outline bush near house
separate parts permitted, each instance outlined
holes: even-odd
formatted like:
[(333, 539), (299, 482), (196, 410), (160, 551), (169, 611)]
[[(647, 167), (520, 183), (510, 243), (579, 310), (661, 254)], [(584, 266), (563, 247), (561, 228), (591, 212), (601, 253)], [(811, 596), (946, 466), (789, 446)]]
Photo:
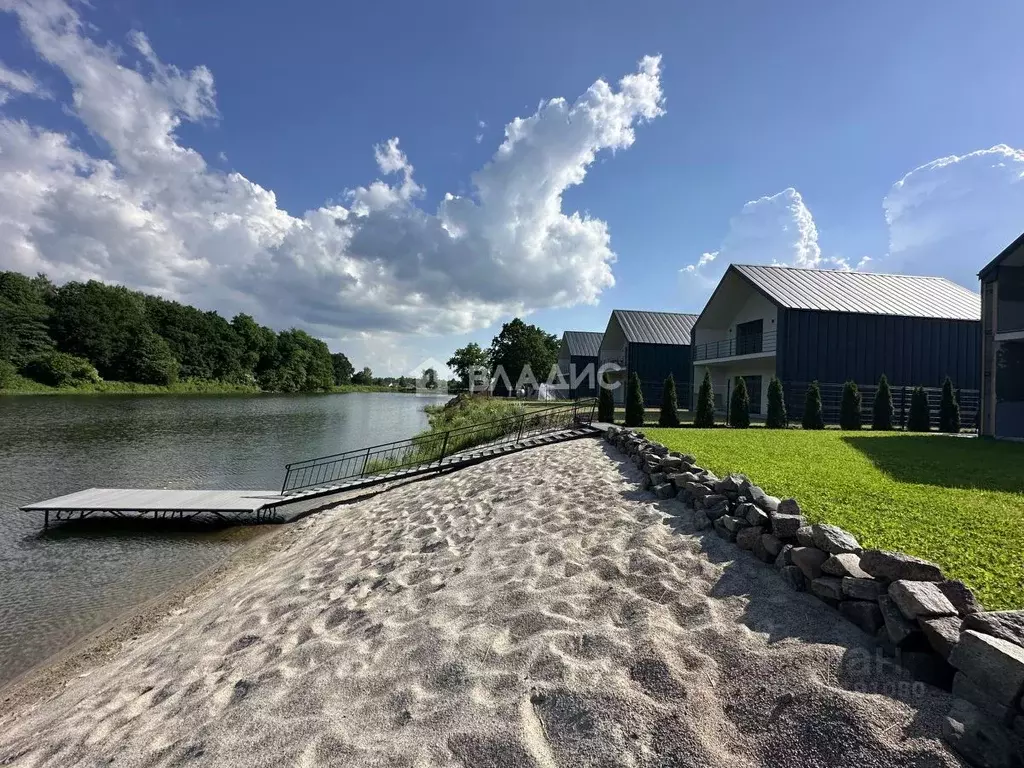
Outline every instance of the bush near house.
[(825, 428), (823, 413), (820, 389), (817, 381), (813, 381), (809, 386), (806, 395), (804, 413), (802, 421), (802, 428), (809, 430), (820, 430)]
[(608, 382), (606, 379), (602, 382), (606, 385), (599, 388), (598, 403), (598, 420), (610, 424), (614, 423), (614, 418), (615, 404), (612, 390), (606, 386)]
[(951, 379), (947, 376), (944, 381), (942, 388), (939, 417), (939, 431), (950, 433), (959, 433), (961, 428), (959, 406), (953, 388)]
[(907, 424), (907, 430), (913, 432), (930, 432), (930, 425), (931, 413), (930, 408), (925, 390), (921, 386), (914, 388), (911, 398), (911, 404)]
[(767, 395), (767, 410), (765, 426), (772, 429), (785, 429), (788, 425), (788, 418), (784, 398), (782, 383), (777, 377), (773, 376), (769, 383)]
[(855, 382), (850, 380), (844, 383), (840, 408), (840, 428), (844, 430), (860, 430), (862, 425), (861, 416), (861, 396)]
[(702, 428), (707, 428), (714, 427), (715, 423), (714, 404), (714, 398), (710, 373), (706, 371), (699, 389), (696, 408), (694, 419), (694, 426)]
[(47, 385), (58, 387), (100, 382), (100, 377), (98, 373), (88, 360), (69, 354), (51, 351), (43, 353), (31, 359), (25, 366), (25, 372), (30, 378)]
[(872, 418), (872, 429), (878, 431), (892, 431), (894, 411), (892, 396), (886, 375), (883, 373), (880, 378), (873, 403)]
[(665, 380), (663, 390), (663, 397), (659, 419), (659, 426), (670, 428), (677, 427), (681, 424), (678, 415), (678, 408), (675, 381), (672, 373)]
[(744, 473), (771, 495), (796, 498), (811, 521), (833, 523), (854, 533), (863, 547), (898, 550), (939, 563), (948, 577), (961, 579), (975, 590), (988, 610), (1024, 608), (1024, 489), (1024, 476), (1018, 470), (1024, 462), (1024, 444), (955, 439), (942, 436), (869, 431), (853, 434), (832, 430), (822, 432), (750, 430), (674, 430), (646, 429), (644, 434), (674, 450), (695, 454), (699, 464), (722, 476), (731, 471)]
[(744, 377), (736, 377), (736, 382), (730, 400), (729, 425), (733, 427), (742, 429), (749, 428), (750, 424), (750, 403)]
[(644, 418), (645, 412), (640, 380), (638, 375), (635, 371), (629, 379), (626, 398), (625, 415), (625, 425), (632, 427), (642, 427), (644, 423)]

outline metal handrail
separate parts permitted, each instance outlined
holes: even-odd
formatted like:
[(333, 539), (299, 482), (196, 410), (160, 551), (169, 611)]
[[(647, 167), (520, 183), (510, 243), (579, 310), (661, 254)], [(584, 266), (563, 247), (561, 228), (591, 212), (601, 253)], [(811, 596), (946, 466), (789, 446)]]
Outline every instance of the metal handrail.
[(693, 350), (693, 361), (699, 361), (719, 359), (742, 355), (776, 351), (777, 345), (777, 331), (770, 331), (739, 338), (732, 338), (720, 341), (694, 345)]
[(520, 443), (526, 437), (575, 425), (588, 424), (594, 420), (597, 404), (596, 398), (588, 398), (478, 424), (299, 461), (286, 465), (282, 491), (284, 495), (340, 483), (354, 478), (441, 464), (445, 458), (483, 444), (495, 446)]

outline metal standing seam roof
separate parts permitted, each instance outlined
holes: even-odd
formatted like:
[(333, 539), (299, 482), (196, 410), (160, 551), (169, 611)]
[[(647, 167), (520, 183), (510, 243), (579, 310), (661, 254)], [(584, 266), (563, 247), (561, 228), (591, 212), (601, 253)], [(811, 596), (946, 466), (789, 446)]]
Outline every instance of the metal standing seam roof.
[(570, 356), (598, 357), (603, 337), (603, 332), (565, 331), (563, 337), (567, 345)]
[(735, 264), (731, 266), (783, 308), (793, 309), (962, 320), (981, 320), (981, 295), (944, 278), (921, 276), (867, 273), (850, 271), (807, 269), (790, 267)]
[(613, 310), (613, 315), (617, 320), (628, 342), (633, 343), (665, 344), (672, 345), (689, 345), (691, 341), (690, 333), (699, 315), (663, 312), (626, 310)]

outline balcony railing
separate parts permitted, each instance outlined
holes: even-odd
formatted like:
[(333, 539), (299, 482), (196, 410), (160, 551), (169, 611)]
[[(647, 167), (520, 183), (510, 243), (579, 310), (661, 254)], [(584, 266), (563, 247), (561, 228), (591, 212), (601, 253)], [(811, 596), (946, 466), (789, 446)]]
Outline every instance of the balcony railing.
[(694, 345), (693, 350), (693, 362), (715, 360), (745, 355), (772, 352), (776, 351), (777, 331), (770, 331), (759, 334), (755, 334), (709, 343)]

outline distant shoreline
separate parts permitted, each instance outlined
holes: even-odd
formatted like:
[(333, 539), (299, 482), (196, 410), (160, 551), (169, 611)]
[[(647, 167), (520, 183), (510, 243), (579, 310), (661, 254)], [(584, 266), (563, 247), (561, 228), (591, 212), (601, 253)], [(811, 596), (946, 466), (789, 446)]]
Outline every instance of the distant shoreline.
[(76, 395), (277, 395), (292, 394), (296, 395), (370, 393), (415, 394), (415, 389), (401, 390), (391, 387), (371, 385), (340, 385), (326, 391), (296, 392), (290, 393), (260, 389), (254, 386), (240, 385), (211, 381), (188, 381), (166, 386), (121, 382), (106, 382), (68, 387), (52, 387), (19, 377), (14, 387), (0, 388), (0, 397), (40, 395), (51, 396)]

